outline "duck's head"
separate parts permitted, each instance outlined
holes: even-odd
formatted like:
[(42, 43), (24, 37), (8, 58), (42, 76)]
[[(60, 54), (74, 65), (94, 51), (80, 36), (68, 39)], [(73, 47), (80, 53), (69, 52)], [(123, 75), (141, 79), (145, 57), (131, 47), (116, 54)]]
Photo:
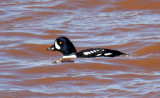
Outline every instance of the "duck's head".
[(48, 50), (55, 51), (59, 51), (63, 53), (64, 56), (73, 55), (71, 54), (76, 54), (77, 51), (76, 50), (74, 46), (70, 40), (66, 37), (58, 37), (55, 41), (53, 45), (50, 47), (46, 49)]

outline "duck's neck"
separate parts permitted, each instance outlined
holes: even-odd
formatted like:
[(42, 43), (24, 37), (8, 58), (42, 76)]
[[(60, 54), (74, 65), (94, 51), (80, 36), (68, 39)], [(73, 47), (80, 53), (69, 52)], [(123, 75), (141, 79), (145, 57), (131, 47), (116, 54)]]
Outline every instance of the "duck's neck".
[(69, 44), (65, 46), (63, 46), (67, 48), (62, 48), (61, 51), (62, 52), (64, 56), (76, 55), (77, 52), (76, 49), (72, 43)]

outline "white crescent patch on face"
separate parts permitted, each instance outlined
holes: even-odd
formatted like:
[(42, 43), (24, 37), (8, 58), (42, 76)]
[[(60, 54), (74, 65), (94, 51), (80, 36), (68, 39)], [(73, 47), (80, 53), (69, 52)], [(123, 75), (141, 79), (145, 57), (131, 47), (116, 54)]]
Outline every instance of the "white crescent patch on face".
[(58, 45), (57, 41), (55, 41), (55, 48), (59, 50), (60, 50), (61, 47)]

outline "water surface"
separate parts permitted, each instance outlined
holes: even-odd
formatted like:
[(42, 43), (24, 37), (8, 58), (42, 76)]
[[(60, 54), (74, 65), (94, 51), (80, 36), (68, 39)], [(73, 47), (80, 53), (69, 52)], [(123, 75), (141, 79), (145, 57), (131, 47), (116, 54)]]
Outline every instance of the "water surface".
[[(87, 97), (89, 98), (100, 97), (125, 98), (123, 97), (134, 98), (160, 98), (160, 54), (159, 50), (160, 44), (160, 1), (156, 0), (99, 0), (33, 0), (6, 0), (4, 1), (0, 1), (0, 73), (0, 98), (31, 98), (36, 97), (40, 98), (49, 97), (49, 98), (56, 97), (64, 98), (68, 97), (77, 98)], [(52, 63), (53, 60), (61, 58), (62, 54), (58, 52), (45, 51), (54, 41), (58, 36), (65, 36), (69, 37), (76, 47), (78, 51), (88, 48), (100, 47), (103, 48), (116, 49), (131, 55), (130, 57), (100, 58), (93, 58), (75, 59), (75, 63), (58, 63), (56, 64)]]

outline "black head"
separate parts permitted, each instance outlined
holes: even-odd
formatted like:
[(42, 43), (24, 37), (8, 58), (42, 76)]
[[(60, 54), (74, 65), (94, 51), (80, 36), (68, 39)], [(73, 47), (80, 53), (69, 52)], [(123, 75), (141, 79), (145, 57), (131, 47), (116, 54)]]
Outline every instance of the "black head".
[(64, 56), (71, 55), (72, 54), (76, 54), (77, 51), (76, 50), (74, 46), (70, 40), (66, 37), (58, 37), (55, 41), (53, 45), (46, 50), (57, 51), (58, 51), (62, 52)]

